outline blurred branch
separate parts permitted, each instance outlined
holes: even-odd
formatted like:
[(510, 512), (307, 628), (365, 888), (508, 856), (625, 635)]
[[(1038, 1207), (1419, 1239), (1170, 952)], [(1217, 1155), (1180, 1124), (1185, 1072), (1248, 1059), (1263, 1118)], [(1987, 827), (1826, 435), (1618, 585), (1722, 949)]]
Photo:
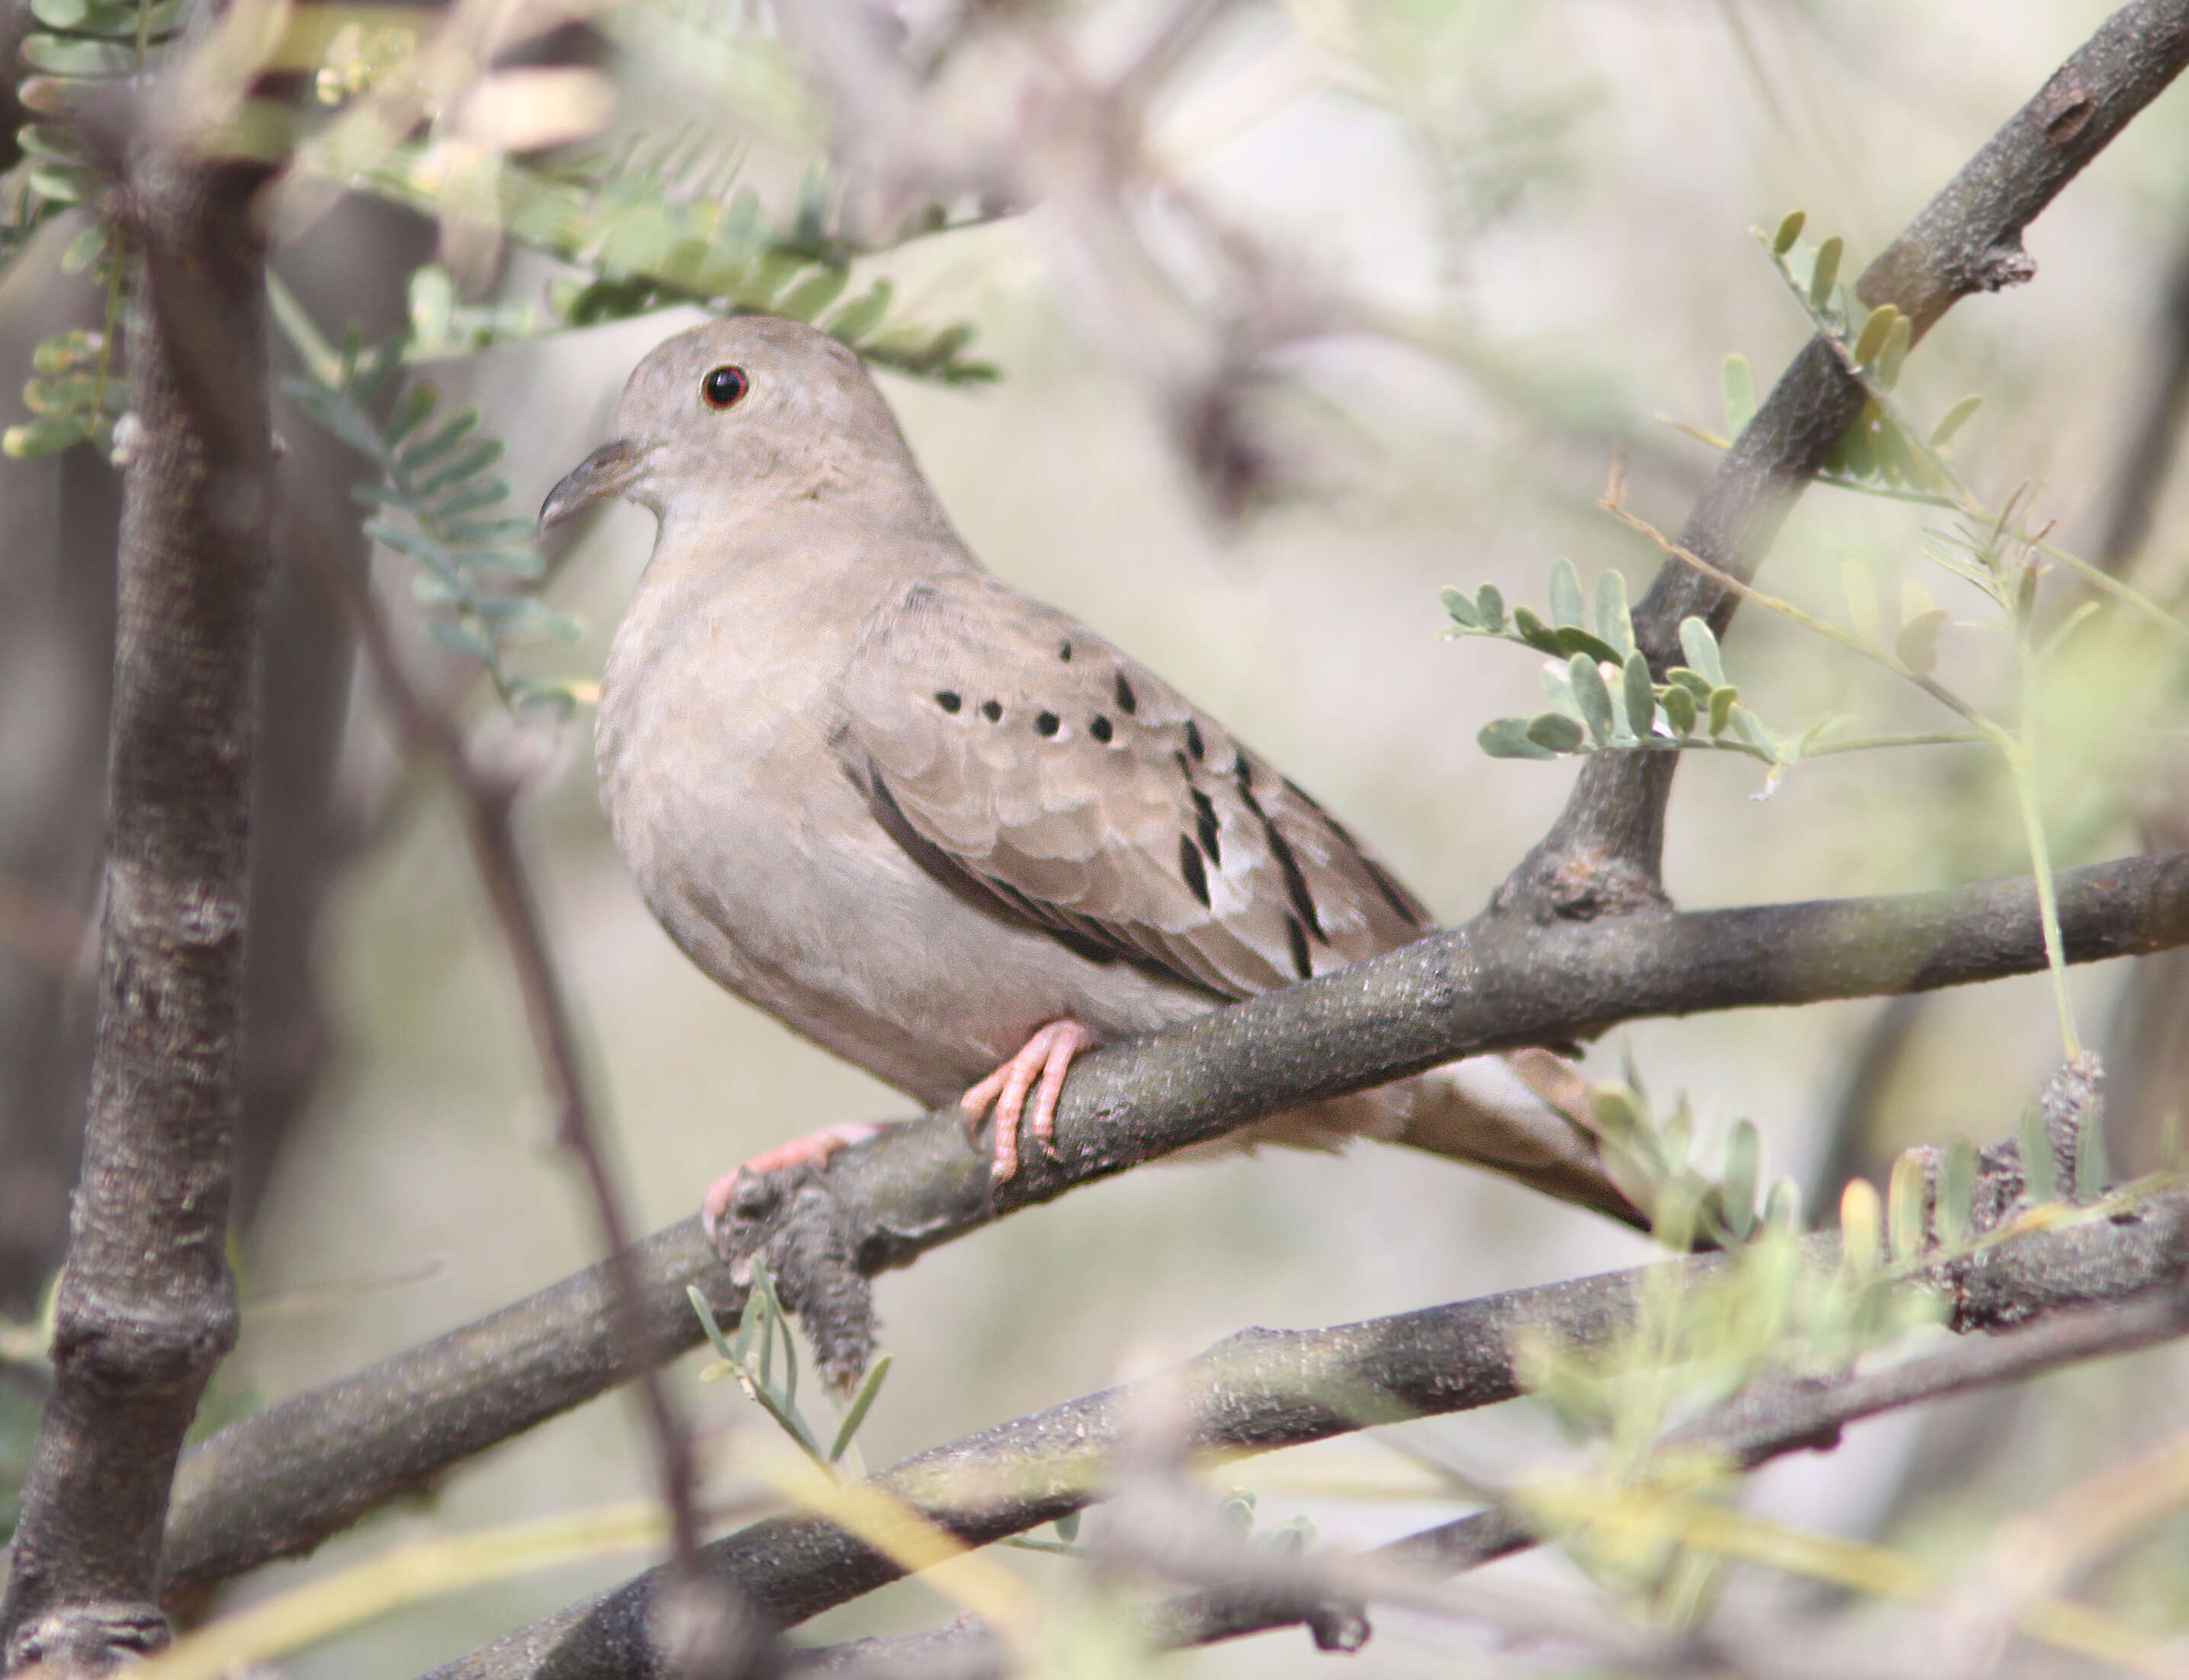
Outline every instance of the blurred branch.
[[(1966, 1338), (1939, 1352), (1875, 1372), (1819, 1382), (1779, 1379), (1666, 1440), (1667, 1451), (1708, 1449), (1745, 1472), (1798, 1451), (1835, 1451), (1845, 1426), (1887, 1411), (2028, 1379), (2063, 1366), (2147, 1347), (2189, 1334), (2189, 1303), (2177, 1276), (2172, 1285), (2121, 1303), (2062, 1312), (1998, 1336)], [(1281, 1585), (1260, 1579), (1250, 1563), (1238, 1583), (1186, 1592), (1149, 1606), (1141, 1615), (1141, 1636), (1151, 1649), (1175, 1650), (1304, 1623), (1323, 1649), (1340, 1648), (1335, 1635), (1360, 1602), (1374, 1600), (1379, 1582), (1406, 1584), (1463, 1573), (1543, 1542), (1509, 1505), (1494, 1505), (1348, 1558), (1299, 1560), (1287, 1573), (1300, 1578)], [(790, 1671), (902, 1680), (1000, 1680), (1011, 1672), (1002, 1651), (982, 1623), (966, 1618), (945, 1630), (902, 1638), (862, 1640), (799, 1653)], [(1366, 1636), (1363, 1626), (1346, 1630), (1355, 1643)]]
[[(506, 945), (556, 1117), (555, 1140), (580, 1168), (607, 1255), (600, 1268), (612, 1301), (610, 1383), (636, 1379), (653, 1445), (664, 1506), (669, 1515), (675, 1570), (695, 1585), (700, 1529), (696, 1507), (696, 1474), (689, 1433), (635, 1328), (643, 1309), (639, 1270), (585, 1083), (574, 1023), (517, 840), (513, 817), (522, 775), (493, 772), (474, 760), (448, 718), (428, 706), (410, 682), (366, 589), (357, 580), (330, 572), (354, 609), (361, 646), (399, 729), (414, 750), (436, 761), (457, 793), (480, 880)], [(715, 1616), (679, 1618), (716, 1643), (710, 1651), (685, 1653), (710, 1674), (733, 1676), (750, 1672), (764, 1654), (765, 1642), (733, 1598)]]
[(2094, 557), (2109, 573), (2125, 574), (2144, 551), (2158, 504), (2180, 450), (2182, 420), (2189, 402), (2189, 237), (2185, 237), (2165, 274), (2156, 328), (2157, 345), (2147, 345), (2145, 388), (2102, 504), (2105, 512)]
[[(2026, 281), (2036, 269), (2022, 245), (2022, 230), (2189, 62), (2189, 0), (2138, 0), (2114, 13), (1868, 268), (1856, 290), (1864, 304), (1898, 306), (1919, 339), (1960, 298)], [(1744, 582), (1756, 574), (1791, 507), (1861, 410), (1865, 391), (1830, 341), (1817, 336), (1798, 354), (1725, 456), (1678, 535), (1677, 545)], [(1607, 752), (1585, 762), (1560, 817), (1497, 891), (1496, 908), (1535, 919), (1612, 916), (1662, 906), (1662, 832), (1677, 755)], [(1634, 617), (1637, 642), (1659, 675), (1678, 661), (1677, 625), (1689, 615), (1705, 618), (1722, 637), (1737, 602), (1717, 584), (1673, 560), (1664, 564)]]
[[(1078, 1510), (1100, 1496), (1106, 1478), (1132, 1449), (1135, 1422), (1163, 1407), (1186, 1451), (1233, 1457), (1509, 1399), (1519, 1391), (1510, 1347), (1514, 1331), (1596, 1343), (1627, 1320), (1655, 1268), (1643, 1268), (1321, 1331), (1244, 1331), (1174, 1371), (1050, 1408), (918, 1455), (874, 1477), (875, 1485), (970, 1544), (984, 1544)], [(2178, 1194), (2146, 1204), (2126, 1227), (2102, 1220), (2038, 1231), (1992, 1251), (2025, 1286), (2048, 1292), (2016, 1304), (2039, 1310), (2121, 1301), (2131, 1305), (2045, 1321), (2011, 1338), (1973, 1339), (1937, 1356), (1830, 1385), (1797, 1378), (1769, 1382), (1674, 1445), (1711, 1445), (1743, 1467), (1804, 1445), (1835, 1443), (1840, 1425), (1869, 1412), (2181, 1335), (2189, 1326), (2180, 1290), (2189, 1202)], [(778, 1518), (759, 1523), (704, 1548), (704, 1564), (783, 1624), (804, 1620), (897, 1578), (897, 1566), (815, 1518)], [(593, 1601), (558, 1612), (436, 1671), (431, 1680), (632, 1680), (661, 1672), (631, 1660), (665, 1574), (655, 1570)], [(1478, 1517), (1415, 1540), (1417, 1551), (1468, 1567), (1505, 1546), (1496, 1519)], [(1692, 1279), (1725, 1264), (1708, 1255), (1666, 1264)], [(1813, 1257), (1830, 1259), (1831, 1238), (1813, 1239)], [(2067, 1276), (2082, 1280), (2084, 1293), (2058, 1292)], [(1291, 1621), (1313, 1614), (1293, 1600)]]
[(224, 1251), (242, 1078), (241, 1029), (261, 608), (270, 569), (273, 472), (262, 303), (263, 240), (250, 207), (265, 173), (259, 166), (200, 162), (140, 139), (130, 161), (131, 235), (143, 253), (132, 337), (138, 438), (127, 475), (119, 561), (122, 578), (110, 760), (110, 834), (100, 961), (99, 1016), (82, 1169), (54, 1321), (54, 1385), (32, 1458), (0, 1622), (0, 1668), (36, 1664), (95, 1672), (167, 1641), (156, 1594), (171, 1474), (204, 1383), (236, 1335), (237, 1308)]
[[(954, 1106), (838, 1153), (824, 1172), (749, 1181), (727, 1243), (740, 1259), (764, 1253), (824, 1361), (863, 1313), (866, 1278), (1014, 1212), (1298, 1104), (1344, 1094), (1487, 1049), (1565, 1042), (1626, 1019), (1922, 989), (2038, 970), (2045, 963), (2033, 885), (2024, 878), (1923, 894), (1533, 926), (1494, 914), (1349, 970), (1217, 1012), (1155, 1038), (1101, 1049), (1078, 1062), (1059, 1106), (1055, 1158), (1035, 1157), (999, 1188)], [(621, 1373), (612, 1280), (597, 1266), (483, 1320), (223, 1429), (183, 1466), (170, 1550), (171, 1580), (182, 1591), (308, 1547), (373, 1507), (429, 1484), (464, 1458), (606, 1390)], [(2189, 942), (2189, 851), (2092, 867), (2060, 877), (2062, 929), (2072, 959), (2084, 961)], [(631, 1362), (663, 1362), (696, 1344), (702, 1333), (681, 1292), (697, 1282), (727, 1322), (744, 1299), (731, 1266), (710, 1257), (695, 1218), (650, 1238), (628, 1258), (639, 1287), (627, 1330)]]

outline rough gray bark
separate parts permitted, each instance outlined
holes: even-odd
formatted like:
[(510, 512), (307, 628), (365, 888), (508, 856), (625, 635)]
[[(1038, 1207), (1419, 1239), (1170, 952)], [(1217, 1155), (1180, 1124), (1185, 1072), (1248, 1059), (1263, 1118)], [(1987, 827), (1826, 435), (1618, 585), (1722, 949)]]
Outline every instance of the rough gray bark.
[(126, 472), (98, 1032), (85, 1149), (57, 1309), (54, 1385), (26, 1483), (0, 1629), (0, 1666), (47, 1661), (96, 1672), (167, 1639), (156, 1593), (171, 1471), (206, 1379), (235, 1335), (235, 1289), (223, 1255), (242, 1067), (240, 1036), (260, 611), (271, 557), (272, 455), (265, 397), (263, 247), (250, 211), (257, 168), (191, 164), (155, 154), (132, 170), (133, 233), (143, 258), (130, 343), (139, 444)]

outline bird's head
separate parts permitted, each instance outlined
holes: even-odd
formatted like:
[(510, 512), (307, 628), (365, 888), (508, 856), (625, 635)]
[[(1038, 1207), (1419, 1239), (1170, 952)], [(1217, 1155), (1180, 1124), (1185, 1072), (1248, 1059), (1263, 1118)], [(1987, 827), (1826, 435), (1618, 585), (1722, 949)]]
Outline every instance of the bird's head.
[(554, 485), (540, 512), (542, 529), (558, 524), (595, 500), (625, 496), (666, 518), (672, 503), (689, 500), (727, 513), (780, 500), (822, 496), (843, 485), (897, 478), (912, 461), (892, 413), (857, 355), (834, 338), (800, 322), (753, 315), (710, 321), (668, 339), (642, 359), (628, 381), (615, 416), (614, 436)]

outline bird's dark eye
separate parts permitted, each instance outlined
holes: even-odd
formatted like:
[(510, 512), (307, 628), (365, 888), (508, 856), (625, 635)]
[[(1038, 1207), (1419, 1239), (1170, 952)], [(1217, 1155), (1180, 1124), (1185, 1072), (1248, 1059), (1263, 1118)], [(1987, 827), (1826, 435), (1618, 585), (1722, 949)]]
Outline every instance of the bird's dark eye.
[(749, 378), (742, 368), (733, 365), (724, 365), (715, 369), (705, 376), (702, 387), (704, 399), (711, 407), (720, 410), (727, 409), (740, 400), (749, 388)]

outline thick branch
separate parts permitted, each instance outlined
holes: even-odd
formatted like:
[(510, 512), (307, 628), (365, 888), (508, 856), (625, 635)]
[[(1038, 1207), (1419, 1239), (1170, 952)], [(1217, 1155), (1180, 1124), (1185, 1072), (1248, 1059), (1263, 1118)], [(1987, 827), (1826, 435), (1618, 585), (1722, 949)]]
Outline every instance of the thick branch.
[[(1482, 1049), (1565, 1040), (1629, 1018), (1936, 987), (2036, 970), (2045, 962), (2032, 885), (2021, 878), (1927, 894), (1540, 925), (1490, 917), (1353, 969), (1216, 1013), (1156, 1039), (1108, 1048), (1083, 1058), (1062, 1095), (1055, 1160), (1033, 1159), (998, 1191), (954, 1110), (901, 1127), (834, 1157), (824, 1176), (797, 1181), (739, 1241), (745, 1252), (778, 1229), (819, 1233), (867, 1273), (899, 1264), (998, 1217), (1300, 1102), (1363, 1088)], [(602, 1269), (592, 1268), (460, 1330), (229, 1426), (184, 1464), (169, 1554), (174, 1586), (185, 1592), (302, 1550), (390, 1499), (421, 1490), (462, 1459), (601, 1393), (614, 1382), (624, 1349), (662, 1362), (695, 1345), (700, 1333), (682, 1292), (695, 1281), (727, 1316), (744, 1296), (691, 1219), (643, 1242), (633, 1251), (645, 1312), (619, 1341)], [(2189, 852), (2093, 867), (2062, 876), (2062, 928), (2071, 957), (2084, 961), (2189, 943)], [(807, 1304), (809, 1329), (827, 1315), (824, 1298)]]
[[(875, 1484), (971, 1544), (985, 1544), (1081, 1508), (1095, 1497), (1154, 1406), (1185, 1419), (1185, 1445), (1197, 1452), (1242, 1457), (1389, 1423), (1493, 1404), (1519, 1393), (1510, 1343), (1515, 1330), (1596, 1343), (1627, 1320), (1649, 1267), (1317, 1332), (1244, 1331), (1166, 1376), (1079, 1399), (916, 1456), (876, 1476)], [(2039, 1325), (2029, 1332), (2048, 1363), (2150, 1343), (2184, 1329), (2180, 1285), (2189, 1208), (2178, 1195), (2113, 1222), (2044, 1230), (2006, 1246), (2017, 1276), (2036, 1281), (2072, 1273), (2090, 1286), (2073, 1304), (2107, 1304), (2168, 1291), (2147, 1315), (2097, 1330)], [(656, 1674), (641, 1637), (654, 1598), (670, 1577), (659, 1568), (593, 1601), (561, 1611), (435, 1672), (430, 1680), (636, 1680)], [(897, 1578), (897, 1567), (818, 1519), (778, 1517), (705, 1547), (704, 1564), (786, 1625), (811, 1616)], [(1840, 1422), (1923, 1396), (1920, 1379), (1891, 1370), (1852, 1382), (1837, 1401), (1808, 1384), (1773, 1385), (1710, 1435), (1741, 1462), (1833, 1438)], [(1981, 1343), (1941, 1378), (1940, 1393), (2016, 1374), (2011, 1357)], [(1510, 1536), (1466, 1530), (1441, 1547), (1456, 1564), (1482, 1560)], [(1709, 1256), (1666, 1263), (1697, 1279), (1725, 1263)], [(2055, 1287), (2048, 1307), (2072, 1304)]]
[(32, 1460), (1, 1624), (6, 1669), (43, 1660), (95, 1672), (167, 1638), (157, 1598), (161, 1547), (175, 1459), (207, 1377), (235, 1337), (236, 1307), (223, 1253), (240, 1086), (240, 1038), (260, 606), (269, 571), (272, 456), (265, 392), (261, 243), (249, 207), (262, 172), (156, 156), (139, 164), (130, 184), (144, 267), (129, 343), (139, 440), (126, 476), (98, 1038), (82, 1168), (55, 1320), (55, 1385)]
[[(1960, 297), (2028, 280), (2036, 269), (2022, 245), (2022, 230), (2189, 62), (2189, 0), (2137, 0), (2114, 14), (1984, 146), (1866, 271), (1855, 290), (1865, 305), (1894, 304), (1910, 318), (1917, 340)], [(1679, 535), (1678, 545), (1744, 581), (1754, 577), (1793, 505), (1862, 408), (1865, 393), (1831, 344), (1817, 337), (1801, 351), (1720, 464)], [(1663, 827), (1677, 754), (1592, 755), (1555, 825), (1497, 892), (1496, 905), (1533, 918), (1619, 914), (1660, 902)], [(1666, 561), (1634, 616), (1638, 642), (1659, 672), (1678, 662), (1677, 625), (1687, 616), (1704, 616), (1722, 634), (1736, 602), (1715, 583), (1677, 560)]]

